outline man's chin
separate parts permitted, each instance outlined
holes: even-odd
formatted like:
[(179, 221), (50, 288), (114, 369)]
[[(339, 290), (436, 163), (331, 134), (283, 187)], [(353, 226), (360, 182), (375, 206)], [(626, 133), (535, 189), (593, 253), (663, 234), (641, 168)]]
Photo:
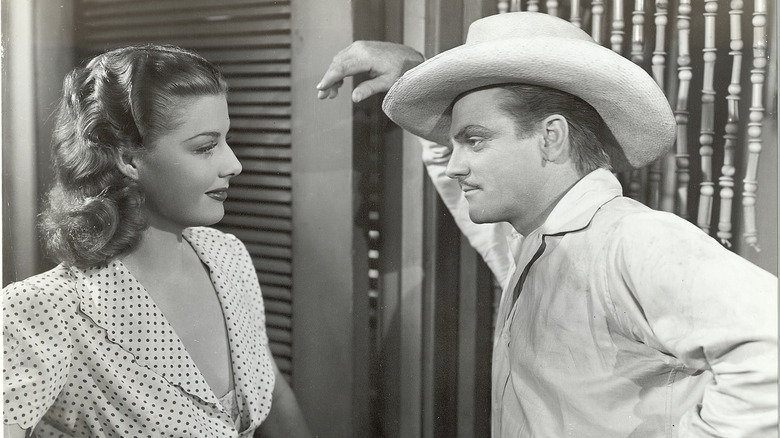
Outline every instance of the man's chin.
[(469, 216), (472, 222), (479, 224), (499, 222), (500, 220), (493, 217), (483, 211), (478, 212), (470, 211)]

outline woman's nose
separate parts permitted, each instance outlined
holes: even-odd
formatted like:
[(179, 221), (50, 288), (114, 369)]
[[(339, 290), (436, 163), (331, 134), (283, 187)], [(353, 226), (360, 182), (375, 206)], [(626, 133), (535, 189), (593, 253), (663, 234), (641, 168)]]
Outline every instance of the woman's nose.
[(226, 145), (227, 152), (223, 166), (222, 177), (234, 177), (240, 174), (242, 170), (242, 166), (240, 162), (229, 145)]

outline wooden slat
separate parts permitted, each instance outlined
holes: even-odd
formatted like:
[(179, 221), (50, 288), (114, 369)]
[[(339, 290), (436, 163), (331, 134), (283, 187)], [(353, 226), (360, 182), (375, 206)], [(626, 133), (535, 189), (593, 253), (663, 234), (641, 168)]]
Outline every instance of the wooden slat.
[(237, 200), (250, 201), (264, 201), (286, 203), (291, 202), (291, 193), (289, 190), (273, 189), (263, 189), (239, 187), (230, 188), (230, 196)]
[(254, 257), (260, 257), (258, 258), (266, 257), (290, 259), (292, 254), (291, 248), (270, 245), (254, 244), (246, 244), (248, 252)]
[(225, 210), (227, 214), (245, 214), (261, 216), (288, 218), (292, 216), (291, 208), (289, 205), (264, 203), (246, 202), (241, 202), (228, 198), (228, 202), (225, 203)]
[(257, 272), (257, 274), (259, 281), (262, 285), (273, 285), (280, 286), (291, 287), (292, 283), (290, 275), (284, 275), (272, 274), (261, 272)]
[(270, 299), (264, 299), (265, 311), (268, 313), (273, 313), (277, 314), (290, 316), (292, 311), (292, 307), (289, 302)]
[(209, 21), (204, 19), (196, 22), (190, 21), (179, 24), (168, 23), (164, 26), (144, 26), (140, 28), (130, 21), (99, 30), (95, 29), (85, 34), (85, 41), (112, 41), (116, 40), (131, 41), (139, 38), (139, 34), (148, 39), (173, 39), (185, 37), (206, 37), (218, 40), (227, 36), (242, 34), (276, 34), (280, 36), (289, 34), (290, 28), (289, 20), (282, 19), (264, 20), (261, 25), (254, 21), (241, 21), (231, 20)]
[(177, 9), (163, 14), (159, 12), (150, 12), (143, 11), (139, 13), (117, 12), (115, 8), (100, 10), (101, 15), (96, 14), (96, 9), (89, 9), (85, 11), (85, 15), (90, 15), (91, 19), (86, 28), (100, 28), (110, 26), (123, 26), (132, 25), (145, 26), (185, 22), (215, 22), (239, 19), (243, 21), (263, 19), (272, 17), (289, 16), (290, 12), (290, 5), (272, 5), (246, 7), (221, 7), (217, 9)]
[(225, 203), (225, 208), (226, 214), (245, 214), (261, 216), (287, 218), (289, 219), (292, 215), (291, 208), (289, 205), (251, 202), (242, 202), (228, 198), (228, 202)]
[(269, 346), (274, 357), (275, 358), (287, 358), (287, 359), (291, 358), (292, 352), (291, 345), (277, 342), (269, 342)]
[(209, 36), (197, 37), (172, 35), (168, 36), (150, 37), (142, 33), (137, 33), (136, 36), (121, 39), (85, 40), (80, 40), (79, 44), (88, 50), (98, 52), (103, 51), (107, 47), (114, 47), (133, 44), (168, 44), (188, 48), (201, 53), (208, 50), (217, 49), (226, 47), (239, 48), (289, 46), (292, 38), (287, 34), (280, 34), (249, 36), (233, 36), (219, 37)]
[(252, 77), (241, 77), (229, 78), (229, 83), (231, 91), (236, 92), (244, 92), (253, 89), (272, 89), (277, 88), (289, 90), (292, 84), (289, 75), (283, 76), (274, 76)]
[(272, 231), (280, 231), (291, 232), (291, 223), (289, 219), (281, 219), (239, 215), (226, 215), (220, 223), (222, 226), (231, 227), (240, 227), (253, 228)]
[(253, 258), (255, 269), (264, 273), (277, 274), (284, 274), (288, 275), (292, 272), (291, 263), (287, 261), (271, 259)]
[(291, 170), (291, 163), (283, 161), (253, 160), (251, 159), (243, 159), (241, 162), (244, 172), (261, 172), (277, 174), (290, 174)]
[(231, 129), (234, 130), (266, 130), (289, 131), (291, 127), (291, 120), (286, 118), (245, 118), (240, 117), (236, 118), (231, 118)]
[(235, 49), (231, 48), (222, 50), (208, 49), (201, 50), (199, 53), (210, 61), (217, 64), (225, 62), (237, 62), (242, 63), (280, 61), (289, 61), (291, 58), (291, 48), (256, 48), (252, 49), (248, 48)]
[[(232, 6), (255, 6), (259, 4), (289, 4), (289, 1), (265, 0), (220, 0), (218, 3), (213, 0), (189, 0), (185, 3), (179, 2), (168, 2), (156, 0), (81, 0), (84, 5), (84, 16), (92, 19), (104, 15), (131, 14), (140, 12), (147, 13), (154, 13), (173, 12), (187, 9), (192, 10), (202, 9), (211, 10)], [(186, 7), (181, 6), (186, 3)]]
[(290, 72), (289, 64), (285, 63), (237, 63), (235, 64), (223, 62), (218, 65), (221, 72), (230, 80), (235, 75), (249, 75), (266, 77), (270, 75), (289, 76)]
[(291, 329), (291, 322), (290, 318), (283, 317), (276, 315), (272, 314), (268, 314), (266, 317), (266, 325), (275, 327), (280, 328)]
[(290, 246), (291, 242), (290, 235), (287, 233), (262, 231), (263, 230), (253, 230), (231, 227), (221, 227), (224, 231), (234, 234), (239, 239), (245, 242), (268, 244), (283, 246)]
[(289, 288), (275, 286), (263, 284), (261, 288), (262, 288), (263, 297), (280, 301), (292, 302), (292, 297), (291, 292)]
[(288, 330), (279, 329), (274, 327), (268, 327), (266, 328), (269, 338), (276, 340), (277, 342), (281, 342), (289, 344), (292, 338), (290, 331)]
[(289, 91), (262, 91), (230, 90), (228, 96), (228, 104), (266, 104), (270, 103), (281, 104), (290, 104), (291, 99), (291, 95)]
[(291, 178), (288, 176), (262, 175), (254, 174), (245, 172), (232, 179), (231, 183), (237, 186), (248, 186), (270, 188), (280, 188), (291, 189)]
[(249, 158), (250, 159), (290, 159), (291, 152), (289, 147), (261, 146), (244, 146), (241, 144), (254, 144), (289, 145), (290, 136), (286, 134), (278, 134), (266, 135), (238, 133), (234, 134), (231, 142), (233, 151), (239, 159)]

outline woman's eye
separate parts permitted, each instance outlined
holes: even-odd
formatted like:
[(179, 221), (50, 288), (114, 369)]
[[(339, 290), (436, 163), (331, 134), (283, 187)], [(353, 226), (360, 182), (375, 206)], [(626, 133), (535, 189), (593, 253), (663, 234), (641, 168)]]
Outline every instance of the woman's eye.
[(200, 154), (210, 154), (214, 152), (212, 151), (216, 148), (217, 144), (216, 142), (212, 142), (202, 147), (197, 149), (196, 152)]

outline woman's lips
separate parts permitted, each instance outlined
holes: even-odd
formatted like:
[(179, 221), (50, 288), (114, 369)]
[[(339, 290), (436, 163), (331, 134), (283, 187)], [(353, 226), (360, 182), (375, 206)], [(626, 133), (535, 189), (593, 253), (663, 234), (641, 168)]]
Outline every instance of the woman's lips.
[(224, 202), (227, 198), (227, 188), (222, 188), (220, 189), (213, 190), (205, 193), (207, 194), (206, 195), (215, 200), (220, 202)]

